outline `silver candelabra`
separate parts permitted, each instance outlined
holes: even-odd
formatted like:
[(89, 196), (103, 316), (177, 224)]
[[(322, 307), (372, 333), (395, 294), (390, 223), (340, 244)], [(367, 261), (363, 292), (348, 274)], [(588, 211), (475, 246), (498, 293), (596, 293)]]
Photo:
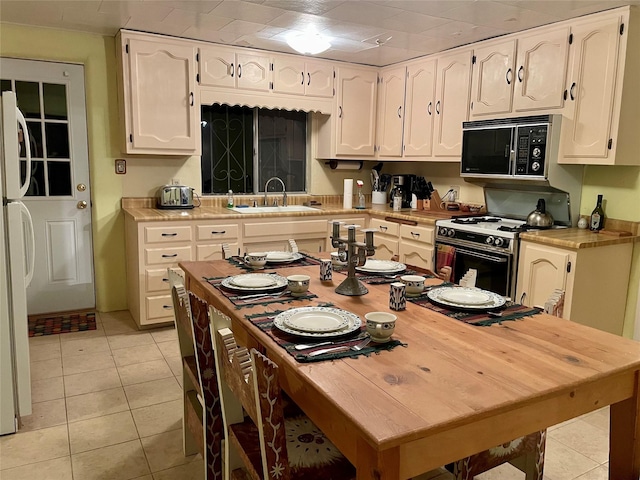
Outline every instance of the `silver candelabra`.
[(365, 233), (365, 243), (356, 241), (356, 231), (357, 225), (346, 225), (347, 233), (347, 239), (340, 237), (340, 227), (345, 223), (338, 221), (332, 221), (333, 227), (331, 239), (332, 246), (338, 249), (338, 256), (340, 261), (347, 263), (348, 271), (347, 278), (334, 290), (339, 294), (351, 296), (358, 296), (368, 293), (368, 289), (356, 278), (356, 267), (364, 265), (366, 261), (366, 257), (374, 255), (375, 249), (373, 238), (373, 234), (377, 229), (365, 229), (361, 230)]

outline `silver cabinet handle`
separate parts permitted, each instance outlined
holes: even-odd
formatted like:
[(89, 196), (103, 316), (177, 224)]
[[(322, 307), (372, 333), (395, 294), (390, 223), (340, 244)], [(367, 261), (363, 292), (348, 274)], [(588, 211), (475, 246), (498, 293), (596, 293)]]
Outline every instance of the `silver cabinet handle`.
[(177, 236), (177, 233), (162, 233), (161, 236), (166, 237), (173, 237)]
[(224, 234), (227, 232), (224, 230), (222, 231), (211, 231), (211, 234)]
[(509, 68), (506, 73), (506, 81), (509, 86), (511, 83), (511, 76), (512, 70), (513, 69)]
[(310, 73), (307, 73), (308, 79), (307, 85), (310, 85), (310, 79), (311, 81)]
[(518, 70), (518, 74), (517, 74), (519, 82), (523, 82), (523, 75), (524, 67), (522, 66), (520, 66)]
[(233, 63), (231, 64), (230, 65), (230, 76), (233, 77), (234, 77), (234, 72), (235, 68)]
[(399, 118), (402, 118), (401, 114), (402, 108), (402, 106), (399, 106), (398, 109), (397, 113)]
[(412, 232), (410, 232), (412, 237), (414, 238), (418, 238), (420, 237), (420, 233)]
[(178, 256), (177, 252), (176, 254), (162, 254), (162, 257), (165, 258), (174, 258)]
[(337, 117), (342, 118), (342, 108), (343, 107), (339, 106), (339, 116)]
[(301, 85), (304, 85), (304, 72), (301, 72)]
[(430, 101), (427, 107), (427, 111), (430, 116), (432, 115), (431, 106), (432, 108), (432, 102)]
[(164, 309), (168, 310), (174, 308), (170, 305), (163, 305), (163, 309)]
[(573, 82), (569, 90), (569, 94), (572, 101), (575, 100), (575, 96), (574, 93), (576, 85), (576, 82)]
[(440, 102), (439, 100), (436, 104), (436, 112), (439, 116), (440, 112)]
[(241, 78), (242, 71), (241, 68), (241, 64), (238, 64), (238, 78)]
[(388, 228), (387, 226), (379, 226), (379, 229), (384, 232), (386, 232)]
[(190, 106), (194, 106), (194, 96), (193, 92), (190, 92)]

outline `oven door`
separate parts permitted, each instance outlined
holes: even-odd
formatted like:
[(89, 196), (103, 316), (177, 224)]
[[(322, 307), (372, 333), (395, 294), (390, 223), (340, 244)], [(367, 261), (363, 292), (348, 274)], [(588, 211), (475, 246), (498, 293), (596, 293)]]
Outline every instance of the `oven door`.
[(490, 126), (478, 128), (463, 129), (462, 141), (461, 176), (492, 176), (503, 177), (513, 175), (513, 147), (514, 127), (510, 125), (504, 126)]
[[(452, 282), (458, 284), (460, 280), (469, 269), (477, 270), (476, 287), (494, 292), (512, 300), (515, 293), (513, 255), (509, 253), (500, 253), (483, 251), (482, 247), (478, 248), (466, 246), (460, 246), (456, 241), (436, 241), (436, 252), (439, 244), (452, 246), (456, 249), (453, 258)], [(436, 272), (444, 265), (438, 265), (438, 255), (436, 255)]]

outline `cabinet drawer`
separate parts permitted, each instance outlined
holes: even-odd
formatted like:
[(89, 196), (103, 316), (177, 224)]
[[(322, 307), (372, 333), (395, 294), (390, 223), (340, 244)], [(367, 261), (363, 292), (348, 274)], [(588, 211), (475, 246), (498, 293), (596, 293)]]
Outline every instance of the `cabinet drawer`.
[(408, 265), (424, 268), (433, 271), (434, 267), (433, 265), (434, 255), (434, 248), (432, 247), (409, 245), (401, 243), (400, 246), (400, 261)]
[(146, 296), (147, 318), (147, 323), (157, 323), (148, 320), (156, 320), (166, 318), (166, 321), (172, 321), (174, 313), (173, 312), (172, 295), (160, 295), (156, 296)]
[(192, 250), (191, 246), (183, 246), (179, 247), (155, 248), (149, 248), (145, 249), (145, 265), (164, 264), (171, 264), (183, 261), (188, 261), (192, 260)]
[(176, 226), (166, 225), (168, 226), (152, 227), (144, 227), (144, 243), (157, 243), (191, 241), (192, 239), (192, 231), (191, 226)]
[[(386, 235), (397, 236), (399, 231), (400, 224), (376, 218), (372, 218), (370, 222), (369, 228), (376, 228), (381, 233)], [(374, 236), (375, 239), (375, 233)]]
[(400, 226), (400, 235), (402, 239), (412, 240), (418, 242), (433, 245), (434, 243), (434, 239), (435, 227), (416, 226), (404, 225), (404, 224)]
[(268, 222), (248, 223), (244, 225), (244, 238), (268, 237), (277, 236), (283, 238), (290, 238), (297, 239), (297, 236), (308, 235), (315, 235), (322, 238), (326, 233), (326, 220), (309, 220), (305, 221)]
[[(146, 292), (169, 291), (170, 287), (167, 269), (165, 268), (158, 269), (145, 269), (145, 288)], [(175, 271), (184, 277), (182, 270), (178, 268), (171, 268)]]
[(196, 225), (196, 241), (213, 240), (218, 240), (222, 241), (227, 240), (237, 240), (238, 236), (238, 225), (236, 224), (229, 225), (229, 224), (222, 225), (210, 224), (205, 225)]

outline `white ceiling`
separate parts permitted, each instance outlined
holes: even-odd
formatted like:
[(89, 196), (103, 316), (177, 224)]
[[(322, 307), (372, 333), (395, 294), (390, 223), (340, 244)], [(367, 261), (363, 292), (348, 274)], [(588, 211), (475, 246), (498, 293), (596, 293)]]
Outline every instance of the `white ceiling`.
[(94, 33), (112, 36), (121, 28), (152, 32), (187, 38), (290, 53), (295, 53), (286, 43), (286, 35), (311, 28), (329, 38), (332, 47), (318, 57), (379, 66), (383, 66), (485, 39), (628, 4), (640, 4), (640, 0), (403, 0), (207, 0), (191, 1), (169, 0), (39, 0), (0, 0), (0, 22), (48, 27)]

